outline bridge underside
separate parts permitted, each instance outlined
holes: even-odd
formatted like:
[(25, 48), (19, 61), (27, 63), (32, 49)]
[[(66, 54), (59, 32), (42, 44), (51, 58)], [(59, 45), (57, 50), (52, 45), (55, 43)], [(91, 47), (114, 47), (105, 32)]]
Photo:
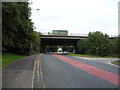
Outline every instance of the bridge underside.
[[(49, 35), (40, 35), (41, 43), (40, 48), (40, 52), (44, 52), (45, 48), (45, 46), (49, 45), (52, 46), (75, 46), (76, 49), (76, 45), (78, 40), (87, 38), (87, 36), (63, 36)], [(114, 38), (109, 38), (112, 39)], [(77, 49), (76, 50), (77, 52)]]
[(45, 46), (49, 45), (52, 46), (75, 46), (76, 48), (77, 41), (80, 39), (62, 39), (58, 38), (60, 39), (56, 38), (41, 38), (41, 47), (40, 52), (44, 52)]

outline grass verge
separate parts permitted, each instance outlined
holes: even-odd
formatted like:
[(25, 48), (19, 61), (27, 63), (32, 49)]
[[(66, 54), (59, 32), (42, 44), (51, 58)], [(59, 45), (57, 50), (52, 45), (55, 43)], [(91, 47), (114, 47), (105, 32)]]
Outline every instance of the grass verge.
[(92, 55), (84, 54), (66, 54), (70, 56), (74, 56), (85, 57), (89, 57), (102, 58), (117, 58), (119, 57), (109, 56), (104, 56), (104, 57)]
[(11, 53), (3, 53), (2, 56), (2, 67), (3, 67), (19, 59), (25, 57), (23, 55), (19, 55)]
[(116, 61), (110, 63), (117, 65), (120, 65), (120, 60)]
[(74, 56), (85, 57), (100, 57), (98, 56), (91, 55), (83, 54), (66, 54), (70, 56)]

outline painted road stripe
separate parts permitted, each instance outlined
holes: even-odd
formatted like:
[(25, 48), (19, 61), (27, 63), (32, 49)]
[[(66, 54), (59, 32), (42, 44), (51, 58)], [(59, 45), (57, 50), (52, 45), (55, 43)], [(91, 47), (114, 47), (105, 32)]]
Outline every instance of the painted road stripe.
[(39, 71), (41, 78), (42, 82), (42, 86), (45, 90), (46, 86), (45, 88), (45, 83), (43, 77), (42, 69), (41, 60), (39, 61), (40, 73)]
[(107, 81), (115, 85), (120, 86), (120, 83), (118, 83), (119, 79), (118, 81), (119, 77), (118, 79), (118, 74), (117, 74), (103, 70), (98, 68), (84, 63), (70, 59), (59, 55), (52, 55), (55, 57), (73, 66), (77, 68), (85, 71), (95, 76)]
[(35, 75), (34, 77), (35, 72), (35, 68), (37, 63), (37, 61), (38, 55), (35, 59), (33, 70), (32, 83), (32, 89), (34, 85), (34, 81)]

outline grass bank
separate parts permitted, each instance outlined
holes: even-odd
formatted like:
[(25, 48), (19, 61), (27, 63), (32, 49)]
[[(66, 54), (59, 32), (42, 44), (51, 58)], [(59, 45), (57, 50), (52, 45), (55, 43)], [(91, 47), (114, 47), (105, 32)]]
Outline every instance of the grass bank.
[(11, 53), (3, 53), (2, 56), (2, 67), (3, 67), (19, 59), (25, 57), (23, 55), (19, 55)]
[(74, 56), (85, 57), (89, 57), (102, 58), (117, 58), (119, 57), (109, 56), (104, 56), (104, 57), (92, 55), (84, 54), (67, 54), (70, 56)]
[(118, 61), (111, 62), (111, 63), (116, 65), (120, 65), (120, 60)]

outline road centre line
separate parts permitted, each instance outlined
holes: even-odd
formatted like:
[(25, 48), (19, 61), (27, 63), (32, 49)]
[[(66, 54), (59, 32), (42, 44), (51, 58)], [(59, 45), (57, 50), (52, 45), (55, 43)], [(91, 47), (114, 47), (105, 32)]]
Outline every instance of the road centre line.
[(30, 88), (33, 88), (34, 83), (34, 79), (35, 69), (37, 61), (38, 55), (35, 59), (33, 70), (33, 74), (32, 81), (32, 87)]
[(40, 75), (38, 74), (40, 74), (38, 70), (37, 72), (38, 78), (39, 80)]
[(81, 62), (70, 59), (59, 55), (52, 55), (57, 58), (58, 58), (58, 59), (63, 61), (77, 68), (87, 72), (91, 74), (104, 80), (108, 81), (108, 82), (118, 86), (120, 86), (120, 83), (118, 83), (119, 80), (117, 79), (120, 79), (120, 78), (118, 78), (120, 75), (118, 74), (117, 74), (103, 70), (99, 68), (86, 64)]
[[(37, 76), (38, 80), (37, 80), (39, 85), (40, 81), (40, 69), (39, 71), (40, 67), (39, 62), (39, 58), (37, 58), (37, 64), (36, 69), (37, 67), (36, 71), (37, 69)], [(40, 88), (39, 86), (38, 88)]]
[(42, 68), (41, 61), (41, 59), (39, 62), (40, 74), (43, 86), (43, 88), (46, 88), (45, 85), (43, 78)]

